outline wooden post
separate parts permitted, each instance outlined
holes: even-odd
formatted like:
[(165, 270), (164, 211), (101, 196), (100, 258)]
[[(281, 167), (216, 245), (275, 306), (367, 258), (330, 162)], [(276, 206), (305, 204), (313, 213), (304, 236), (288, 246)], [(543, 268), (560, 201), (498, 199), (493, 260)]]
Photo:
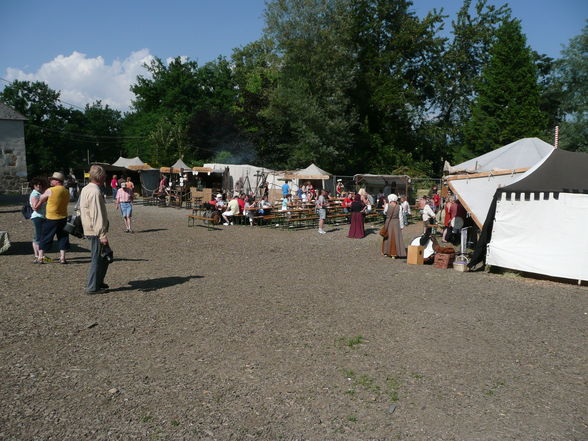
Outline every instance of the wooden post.
[(555, 128), (555, 132), (554, 147), (557, 148), (558, 148), (559, 129), (559, 126), (556, 126)]

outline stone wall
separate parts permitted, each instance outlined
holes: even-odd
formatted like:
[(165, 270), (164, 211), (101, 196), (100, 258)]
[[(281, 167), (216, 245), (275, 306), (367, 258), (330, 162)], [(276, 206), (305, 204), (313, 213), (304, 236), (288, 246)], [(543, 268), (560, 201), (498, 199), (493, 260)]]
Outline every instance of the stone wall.
[(27, 177), (26, 150), (24, 136), (24, 122), (17, 120), (0, 120), (0, 193), (16, 192), (20, 192), (22, 187), (28, 181)]

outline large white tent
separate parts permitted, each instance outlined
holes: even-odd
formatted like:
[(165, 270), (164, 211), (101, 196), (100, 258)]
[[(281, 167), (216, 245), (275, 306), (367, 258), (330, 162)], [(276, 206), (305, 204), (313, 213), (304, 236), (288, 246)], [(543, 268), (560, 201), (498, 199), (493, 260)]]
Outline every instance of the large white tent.
[(445, 170), (459, 174), (447, 177), (448, 184), (453, 193), (457, 195), (460, 200), (478, 226), (482, 228), (496, 189), (509, 185), (517, 181), (524, 172), (547, 156), (554, 150), (553, 146), (537, 138), (524, 138), (453, 167), (446, 163)]
[(588, 281), (588, 235), (586, 235), (586, 219), (588, 219), (588, 154), (570, 152), (559, 149), (555, 149), (540, 162), (519, 177), (517, 181), (496, 191), (472, 264), (480, 263), (486, 251), (486, 264), (557, 277)]
[(130, 166), (142, 166), (146, 164), (138, 157), (130, 158), (119, 157), (117, 161), (112, 164), (113, 166), (122, 167), (126, 168)]
[(270, 190), (280, 188), (283, 183), (278, 181), (283, 179), (283, 175), (279, 172), (270, 169), (247, 164), (234, 164), (208, 163), (203, 165), (218, 172), (224, 172), (228, 167), (228, 175), (230, 179), (227, 190), (248, 191), (255, 190), (255, 186), (261, 184), (264, 176)]

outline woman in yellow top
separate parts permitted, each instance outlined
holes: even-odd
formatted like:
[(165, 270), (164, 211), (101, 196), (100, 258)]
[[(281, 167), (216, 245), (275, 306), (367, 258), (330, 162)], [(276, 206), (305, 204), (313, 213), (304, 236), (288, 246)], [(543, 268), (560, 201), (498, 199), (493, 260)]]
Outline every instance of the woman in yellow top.
[(60, 254), (60, 264), (67, 264), (65, 257), (66, 250), (69, 249), (69, 234), (63, 230), (66, 223), (68, 214), (69, 192), (64, 186), (65, 177), (63, 173), (55, 172), (49, 179), (51, 187), (44, 192), (32, 208), (35, 210), (46, 202), (46, 220), (44, 225), (42, 238), (39, 242), (39, 263), (43, 263), (44, 253), (50, 250), (54, 236), (57, 237)]

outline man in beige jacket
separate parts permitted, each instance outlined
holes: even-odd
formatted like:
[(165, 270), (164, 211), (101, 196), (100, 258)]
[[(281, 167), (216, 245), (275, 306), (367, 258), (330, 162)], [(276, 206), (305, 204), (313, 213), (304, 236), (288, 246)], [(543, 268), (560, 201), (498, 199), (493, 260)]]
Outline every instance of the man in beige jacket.
[(91, 249), (91, 261), (88, 273), (87, 284), (85, 291), (88, 294), (94, 294), (105, 291), (109, 287), (104, 282), (109, 263), (109, 251), (112, 257), (107, 236), (109, 224), (106, 209), (105, 198), (100, 188), (104, 183), (106, 179), (106, 171), (100, 166), (94, 165), (90, 168), (89, 175), (91, 182), (82, 189), (79, 200), (80, 207), (80, 211), (84, 234), (90, 241)]

